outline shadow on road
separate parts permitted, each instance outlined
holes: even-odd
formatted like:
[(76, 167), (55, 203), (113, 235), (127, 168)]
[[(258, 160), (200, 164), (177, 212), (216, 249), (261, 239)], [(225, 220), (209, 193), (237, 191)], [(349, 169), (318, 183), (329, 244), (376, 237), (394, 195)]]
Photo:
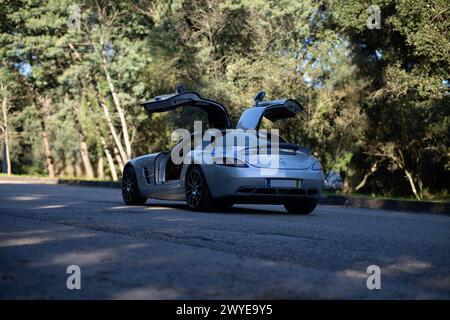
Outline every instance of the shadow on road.
[[(281, 206), (267, 205), (258, 205), (258, 208), (243, 207), (239, 205), (234, 205), (233, 207), (225, 209), (220, 209), (216, 211), (204, 212), (200, 212), (198, 213), (219, 214), (243, 214), (250, 215), (248, 214), (263, 215), (292, 215), (283, 210)], [(155, 207), (153, 208), (165, 207), (174, 209), (190, 211), (186, 204), (178, 202), (173, 203), (169, 202), (159, 203), (147, 203), (144, 207), (150, 208)]]

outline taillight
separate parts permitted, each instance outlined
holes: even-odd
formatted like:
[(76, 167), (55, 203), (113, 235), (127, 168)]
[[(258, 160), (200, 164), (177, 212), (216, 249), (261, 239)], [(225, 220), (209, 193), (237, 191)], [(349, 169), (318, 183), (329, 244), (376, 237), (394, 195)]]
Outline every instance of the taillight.
[(319, 161), (315, 161), (312, 166), (312, 170), (322, 170), (322, 169), (321, 165)]

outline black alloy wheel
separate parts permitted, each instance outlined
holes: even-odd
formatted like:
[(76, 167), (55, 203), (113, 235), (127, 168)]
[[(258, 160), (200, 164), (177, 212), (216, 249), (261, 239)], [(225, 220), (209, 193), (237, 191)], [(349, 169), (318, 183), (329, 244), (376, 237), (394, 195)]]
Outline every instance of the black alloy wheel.
[(140, 193), (136, 175), (134, 169), (130, 164), (124, 168), (122, 180), (122, 194), (124, 202), (128, 205), (144, 205), (147, 199), (141, 196)]

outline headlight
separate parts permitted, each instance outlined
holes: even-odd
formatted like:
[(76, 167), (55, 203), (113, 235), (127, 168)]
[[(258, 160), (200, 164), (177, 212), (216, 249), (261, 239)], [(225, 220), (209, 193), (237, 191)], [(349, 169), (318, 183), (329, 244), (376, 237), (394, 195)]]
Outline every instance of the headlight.
[(316, 161), (313, 163), (312, 170), (322, 170), (322, 169), (321, 165), (319, 161)]
[(242, 160), (237, 158), (225, 157), (223, 158), (218, 158), (214, 159), (214, 163), (217, 165), (232, 167), (248, 167), (248, 165)]

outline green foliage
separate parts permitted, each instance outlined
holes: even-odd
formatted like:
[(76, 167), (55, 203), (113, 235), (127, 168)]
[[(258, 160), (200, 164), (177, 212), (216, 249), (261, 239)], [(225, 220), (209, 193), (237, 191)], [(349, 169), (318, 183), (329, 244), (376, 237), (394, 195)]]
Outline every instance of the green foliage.
[[(332, 6), (337, 22), (350, 37), (357, 53), (355, 61), (360, 67), (359, 78), (367, 80), (368, 85), (363, 92), (364, 96), (363, 102), (369, 123), (368, 129), (365, 135), (366, 143), (365, 152), (370, 163), (381, 162), (393, 175), (397, 171), (402, 171), (417, 198), (421, 198), (427, 189), (436, 191), (444, 186), (436, 181), (435, 176), (439, 175), (448, 181), (449, 170), (441, 165), (449, 162), (449, 126), (450, 106), (449, 101), (450, 37), (448, 1), (414, 1), (410, 0), (396, 1), (378, 1), (381, 11), (382, 25), (380, 30), (368, 30), (361, 25), (361, 19), (355, 19), (361, 12), (366, 1), (354, 1)], [(382, 190), (398, 194), (406, 191), (401, 183), (394, 183), (385, 175), (376, 176), (373, 182), (378, 178)]]

